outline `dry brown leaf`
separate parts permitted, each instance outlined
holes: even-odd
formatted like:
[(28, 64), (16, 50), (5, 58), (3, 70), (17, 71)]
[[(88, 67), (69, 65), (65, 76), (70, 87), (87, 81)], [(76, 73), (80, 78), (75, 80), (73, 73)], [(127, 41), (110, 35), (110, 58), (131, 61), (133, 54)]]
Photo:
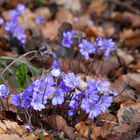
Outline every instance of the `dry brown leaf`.
[(127, 102), (123, 104), (122, 103), (119, 110), (118, 111), (117, 115), (119, 123), (129, 123), (127, 124), (133, 123), (138, 124), (136, 125), (140, 124), (140, 115), (138, 119), (137, 117), (139, 116), (135, 114), (138, 114), (136, 113), (140, 114), (140, 103), (131, 103)]
[(117, 55), (124, 60), (125, 64), (127, 65), (131, 63), (134, 59), (133, 56), (123, 51), (124, 50), (117, 49)]
[(44, 117), (43, 120), (54, 129), (58, 130), (58, 131), (62, 130), (70, 139), (74, 139), (75, 137), (74, 129), (72, 127), (68, 126), (68, 125), (65, 119), (58, 115), (49, 115), (51, 116)]
[(104, 0), (96, 0), (92, 1), (92, 2), (89, 7), (88, 12), (90, 14), (95, 13), (99, 15), (106, 11), (106, 10), (108, 7), (108, 2)]
[(58, 30), (60, 26), (60, 23), (56, 20), (48, 22), (44, 25), (44, 27), (43, 25), (41, 30), (43, 34), (44, 38), (52, 40), (55, 39), (56, 35), (57, 37)]
[(4, 134), (5, 133), (7, 128), (6, 127), (0, 120), (0, 134)]
[(66, 58), (64, 59), (62, 59), (62, 67), (63, 65), (62, 70), (65, 72), (72, 71), (76, 73), (79, 72), (77, 73), (83, 72), (81, 73), (86, 73), (86, 66), (81, 62), (80, 64), (78, 60)]
[(112, 14), (112, 18), (115, 19), (115, 20), (125, 24), (127, 23), (132, 25), (130, 26), (133, 28), (139, 28), (140, 26), (140, 16), (132, 13), (130, 12), (123, 12), (125, 13), (119, 12), (113, 12)]
[(140, 46), (140, 41), (139, 37), (140, 35), (140, 31), (138, 30), (135, 31), (131, 29), (127, 29), (129, 30), (124, 30), (124, 31), (120, 33), (120, 38), (124, 41), (125, 45), (129, 47), (130, 49), (131, 47), (133, 51), (135, 48)]
[(10, 135), (6, 134), (2, 134), (1, 136), (0, 134), (0, 140), (23, 140), (16, 134), (12, 134)]
[(39, 8), (35, 11), (36, 17), (40, 16), (45, 18), (46, 19), (50, 19), (52, 15), (51, 11), (46, 7), (43, 8), (42, 6), (41, 8)]
[(73, 16), (70, 11), (65, 10), (63, 9), (59, 9), (58, 14), (57, 12), (56, 20), (58, 20), (61, 25), (64, 21), (65, 22), (72, 23), (73, 21)]
[(85, 31), (88, 37), (94, 37), (95, 38), (101, 36), (99, 37), (104, 37), (104, 34), (102, 28), (98, 27), (94, 25), (92, 26), (88, 26), (86, 29), (85, 27)]
[(77, 128), (78, 134), (79, 132), (82, 136), (87, 137), (89, 128), (88, 129), (88, 125), (84, 122), (81, 122), (75, 125), (76, 130)]
[(6, 128), (10, 130), (15, 133), (17, 133), (21, 135), (22, 135), (24, 131), (23, 128), (20, 127), (16, 122), (12, 122), (8, 120), (3, 120), (3, 122)]

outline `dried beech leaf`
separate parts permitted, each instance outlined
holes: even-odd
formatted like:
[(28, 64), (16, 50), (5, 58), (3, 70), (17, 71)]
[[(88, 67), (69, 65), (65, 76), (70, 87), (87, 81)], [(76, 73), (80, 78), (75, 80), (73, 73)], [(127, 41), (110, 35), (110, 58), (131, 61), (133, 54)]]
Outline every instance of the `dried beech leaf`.
[(89, 128), (88, 129), (88, 125), (84, 122), (81, 122), (75, 125), (76, 130), (77, 128), (78, 133), (79, 133), (85, 137), (87, 137)]
[(135, 48), (140, 46), (140, 41), (139, 37), (140, 35), (140, 31), (139, 30), (137, 31), (138, 30), (135, 31), (131, 29), (127, 29), (129, 30), (125, 30), (120, 34), (120, 38), (123, 40), (124, 40), (125, 45), (129, 47), (130, 49), (131, 47), (133, 51)]
[(107, 1), (101, 0), (96, 0), (92, 1), (92, 3), (90, 5), (88, 10), (89, 14), (95, 13), (98, 14), (102, 14), (104, 12), (106, 12), (104, 11), (108, 8), (108, 4)]
[(16, 122), (12, 122), (8, 120), (3, 120), (5, 127), (13, 132), (17, 133), (21, 135), (22, 135), (24, 131), (23, 128), (20, 127)]
[(119, 123), (129, 123), (127, 124), (133, 123), (140, 124), (140, 116), (138, 119), (138, 114), (140, 114), (140, 103), (127, 103), (127, 102), (123, 104), (122, 103), (119, 110), (118, 111), (117, 115)]
[(119, 49), (117, 49), (117, 55), (124, 60), (125, 64), (127, 65), (131, 63), (134, 59), (132, 55), (130, 55), (127, 53)]
[(48, 116), (43, 118), (43, 119), (48, 125), (54, 129), (58, 130), (58, 131), (62, 130), (70, 139), (74, 139), (75, 137), (74, 129), (72, 127), (68, 126), (66, 120), (61, 117), (62, 116), (56, 115), (52, 115)]
[(0, 140), (23, 140), (16, 134), (12, 134), (10, 135), (6, 134), (2, 134), (4, 135), (0, 135)]

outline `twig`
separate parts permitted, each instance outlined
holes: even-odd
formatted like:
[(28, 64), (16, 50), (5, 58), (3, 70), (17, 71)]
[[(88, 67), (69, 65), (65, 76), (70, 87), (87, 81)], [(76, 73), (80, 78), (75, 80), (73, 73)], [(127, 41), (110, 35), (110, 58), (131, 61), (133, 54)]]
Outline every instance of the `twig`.
[(140, 11), (139, 10), (134, 8), (126, 3), (118, 0), (108, 0), (108, 2), (111, 2), (115, 4), (126, 8), (130, 11), (138, 15), (140, 15)]

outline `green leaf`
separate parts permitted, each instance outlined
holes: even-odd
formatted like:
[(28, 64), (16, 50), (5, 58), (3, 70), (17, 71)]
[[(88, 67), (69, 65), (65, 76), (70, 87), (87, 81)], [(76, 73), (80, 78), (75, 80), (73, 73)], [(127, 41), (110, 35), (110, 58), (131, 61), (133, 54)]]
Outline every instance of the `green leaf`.
[(28, 73), (28, 70), (26, 65), (24, 64), (20, 64), (18, 68), (16, 70), (16, 76), (18, 84), (20, 88), (20, 90), (22, 90), (26, 88), (29, 84), (31, 81), (31, 80), (27, 73)]

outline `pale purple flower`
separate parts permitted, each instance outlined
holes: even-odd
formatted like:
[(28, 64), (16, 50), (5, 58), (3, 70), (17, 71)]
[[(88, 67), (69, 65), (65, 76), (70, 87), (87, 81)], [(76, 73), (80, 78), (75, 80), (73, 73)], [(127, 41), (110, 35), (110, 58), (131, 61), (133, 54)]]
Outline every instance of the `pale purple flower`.
[(59, 105), (63, 103), (64, 101), (64, 96), (65, 94), (63, 90), (61, 89), (55, 89), (57, 90), (53, 93), (52, 104), (53, 105)]
[(69, 110), (68, 113), (69, 117), (71, 117), (75, 115), (76, 113), (76, 111), (74, 110)]
[(0, 17), (0, 24), (1, 26), (4, 22), (3, 18)]
[(20, 14), (20, 15), (24, 13), (22, 12), (24, 12), (26, 7), (25, 6), (24, 4), (18, 4), (16, 10), (17, 8), (17, 10)]
[(79, 105), (79, 103), (77, 101), (73, 100), (71, 102), (70, 100), (69, 107), (72, 109), (76, 109)]
[(19, 23), (18, 18), (15, 17), (13, 18), (8, 22), (7, 22), (5, 26), (5, 30), (13, 33), (19, 25)]
[(99, 104), (100, 104), (101, 110), (104, 114), (105, 113), (109, 106), (110, 108), (112, 101), (112, 97), (107, 95), (102, 95), (104, 96), (101, 96)]
[(97, 50), (100, 51), (104, 51), (104, 56), (109, 56), (110, 54), (110, 52), (115, 51), (116, 47), (115, 49), (115, 41), (114, 43), (112, 39), (104, 39), (100, 37), (99, 36), (96, 40)]
[(61, 73), (60, 69), (52, 69), (51, 71), (51, 75), (55, 77), (59, 77)]
[(97, 86), (97, 90), (100, 92), (104, 93), (109, 92), (109, 88), (110, 84), (108, 81), (103, 81), (103, 82), (100, 80), (98, 80), (96, 86)]
[(8, 87), (3, 84), (1, 84), (0, 87), (0, 97), (7, 98), (8, 98), (10, 90)]
[(31, 102), (31, 106), (32, 106), (34, 110), (37, 110), (42, 111), (40, 110), (45, 109), (45, 105), (43, 103), (43, 96), (42, 95), (38, 95), (35, 91), (33, 94), (33, 98)]
[(101, 109), (99, 104), (94, 102), (89, 102), (86, 100), (84, 100), (81, 105), (81, 109), (85, 111), (86, 111), (87, 115), (88, 113), (89, 118), (93, 119), (99, 115), (101, 114)]
[(69, 74), (65, 74), (63, 78), (63, 80), (66, 86), (67, 86), (74, 89), (75, 88), (80, 85), (80, 78), (79, 77), (75, 77), (74, 73), (67, 73)]
[(22, 99), (22, 95), (20, 94), (14, 94), (13, 96), (12, 94), (11, 100), (12, 104), (16, 106), (20, 106)]
[(24, 28), (18, 27), (17, 27), (13, 33), (13, 36), (17, 38), (19, 40), (24, 44), (26, 40), (26, 33)]
[(38, 16), (36, 19), (36, 23), (39, 24), (45, 24), (46, 21), (44, 17)]
[(76, 35), (75, 31), (73, 30), (71, 31), (63, 32), (63, 36), (62, 45), (67, 48), (70, 48), (74, 43), (74, 38)]
[(90, 54), (93, 53), (95, 53), (95, 48), (93, 44), (85, 39), (84, 38), (80, 44), (79, 43), (80, 53), (86, 58), (84, 59), (88, 59)]

